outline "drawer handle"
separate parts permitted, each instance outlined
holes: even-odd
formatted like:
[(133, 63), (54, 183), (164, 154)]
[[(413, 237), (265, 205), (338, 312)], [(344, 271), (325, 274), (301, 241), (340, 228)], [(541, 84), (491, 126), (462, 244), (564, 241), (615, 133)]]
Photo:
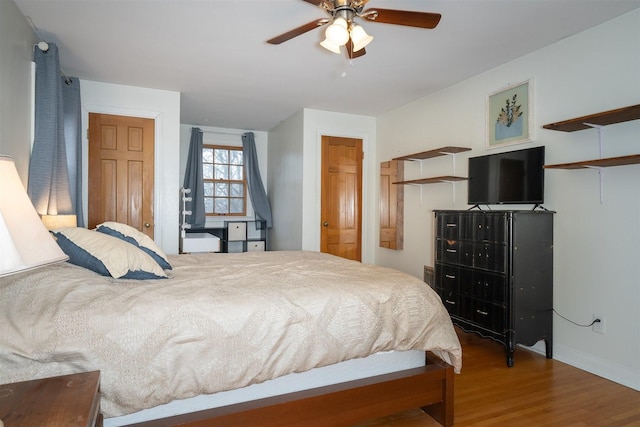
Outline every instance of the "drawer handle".
[(450, 275), (446, 274), (445, 277), (449, 279), (454, 279), (457, 277), (454, 275)]
[(453, 301), (446, 299), (445, 302), (451, 305), (456, 305), (456, 303), (457, 302)]
[(488, 315), (488, 312), (482, 311), (478, 309), (479, 310), (476, 310), (477, 313), (481, 315), (486, 316)]
[(457, 250), (455, 249), (446, 249), (446, 252), (453, 253), (457, 253)]
[(457, 224), (455, 223), (448, 223), (447, 222), (446, 227), (453, 227), (453, 228), (457, 227)]

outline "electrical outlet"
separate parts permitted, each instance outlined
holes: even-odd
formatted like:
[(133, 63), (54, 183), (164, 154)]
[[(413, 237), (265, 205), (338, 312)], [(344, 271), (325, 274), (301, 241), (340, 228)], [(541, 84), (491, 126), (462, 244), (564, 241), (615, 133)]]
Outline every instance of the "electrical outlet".
[(594, 314), (593, 315), (593, 320), (599, 319), (600, 321), (593, 324), (592, 327), (592, 331), (598, 333), (603, 334), (603, 336), (606, 332), (606, 317), (602, 315), (596, 313)]

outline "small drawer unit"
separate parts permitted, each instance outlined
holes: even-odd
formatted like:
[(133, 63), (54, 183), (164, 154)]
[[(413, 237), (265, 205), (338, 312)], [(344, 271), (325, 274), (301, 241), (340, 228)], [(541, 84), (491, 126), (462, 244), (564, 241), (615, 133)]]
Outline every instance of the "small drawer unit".
[(267, 246), (266, 221), (256, 220), (254, 221), (229, 221), (225, 223), (225, 228), (224, 251), (231, 253), (261, 251), (267, 251)]
[(553, 212), (547, 211), (435, 211), (436, 227), (434, 288), (440, 296), (454, 323), (463, 329), (500, 342), (506, 347), (507, 366), (512, 366), (515, 344), (533, 345), (540, 340), (545, 341), (547, 358), (552, 358), (553, 258)]

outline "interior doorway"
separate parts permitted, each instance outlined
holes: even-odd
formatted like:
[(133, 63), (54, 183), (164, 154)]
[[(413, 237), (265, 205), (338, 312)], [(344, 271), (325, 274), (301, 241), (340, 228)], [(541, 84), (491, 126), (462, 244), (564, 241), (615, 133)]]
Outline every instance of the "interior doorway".
[(90, 113), (89, 118), (88, 182), (88, 226), (91, 230), (104, 221), (114, 221), (130, 225), (154, 239), (154, 143), (155, 139), (154, 131), (155, 124), (153, 119)]
[(362, 168), (363, 153), (361, 139), (326, 136), (322, 136), (321, 183), (321, 240), (320, 251), (353, 260), (361, 261), (362, 245)]

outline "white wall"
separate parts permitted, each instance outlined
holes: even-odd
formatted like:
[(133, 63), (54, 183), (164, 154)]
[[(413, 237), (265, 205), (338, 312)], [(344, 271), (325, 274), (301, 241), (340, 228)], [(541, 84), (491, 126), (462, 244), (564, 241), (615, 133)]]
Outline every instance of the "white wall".
[(304, 126), (303, 113), (301, 109), (298, 113), (274, 127), (269, 133), (268, 164), (269, 173), (267, 183), (269, 198), (271, 203), (273, 220), (273, 227), (269, 232), (269, 242), (271, 250), (302, 250), (303, 184), (303, 130)]
[(0, 1), (0, 154), (13, 157), (18, 172), (25, 188), (27, 184), (29, 163), (32, 141), (32, 73), (33, 47), (37, 40), (36, 35), (13, 1)]
[[(184, 124), (180, 124), (180, 159), (179, 182), (181, 189), (184, 182), (184, 177), (190, 144), (191, 134), (191, 128), (198, 127), (203, 131), (203, 144), (209, 144), (242, 147), (242, 134), (249, 131), (244, 130), (204, 126), (198, 126)], [(260, 131), (252, 131), (254, 135), (259, 168), (262, 181), (266, 189), (266, 184), (268, 177), (267, 173), (268, 137), (268, 133)], [(218, 227), (223, 226), (226, 220), (254, 220), (254, 211), (248, 196), (246, 216), (242, 217), (235, 216), (231, 217), (207, 217), (206, 222), (206, 227)]]
[[(88, 113), (99, 113), (149, 118), (155, 119), (155, 175), (154, 196), (155, 240), (167, 254), (177, 254), (179, 241), (179, 198), (180, 180), (178, 175), (180, 168), (180, 93), (176, 92), (81, 80), (81, 93), (83, 129), (88, 129)], [(87, 210), (88, 166), (88, 145), (86, 132), (83, 136), (83, 182), (85, 207), (85, 217)]]
[[(491, 150), (495, 152), (546, 145), (546, 163), (551, 164), (598, 158), (598, 136), (595, 130), (567, 133), (540, 129), (543, 124), (636, 104), (640, 101), (640, 9), (628, 14), (477, 76), (441, 92), (390, 112), (378, 119), (378, 162), (397, 156), (449, 145), (471, 146), (472, 152), (457, 155), (457, 175), (467, 175), (467, 157), (485, 154), (485, 101), (488, 94), (509, 84), (533, 78), (535, 142)], [(607, 335), (600, 335), (554, 316), (554, 358), (640, 390), (640, 215), (640, 165), (606, 168), (603, 184), (604, 203), (600, 204), (598, 172), (593, 170), (546, 170), (545, 207), (555, 211), (554, 245), (554, 307), (565, 316), (582, 324), (590, 323), (594, 312), (607, 317)], [(466, 209), (466, 182), (455, 184), (455, 202), (451, 184), (437, 184), (405, 188), (405, 239), (403, 252), (376, 248), (377, 263), (398, 268), (421, 278), (423, 265), (433, 265), (433, 209)], [(640, 153), (640, 120), (605, 128), (604, 157)], [(452, 173), (451, 159), (437, 158), (423, 161), (423, 176), (443, 175)], [(420, 164), (406, 164), (405, 178), (419, 177)]]

